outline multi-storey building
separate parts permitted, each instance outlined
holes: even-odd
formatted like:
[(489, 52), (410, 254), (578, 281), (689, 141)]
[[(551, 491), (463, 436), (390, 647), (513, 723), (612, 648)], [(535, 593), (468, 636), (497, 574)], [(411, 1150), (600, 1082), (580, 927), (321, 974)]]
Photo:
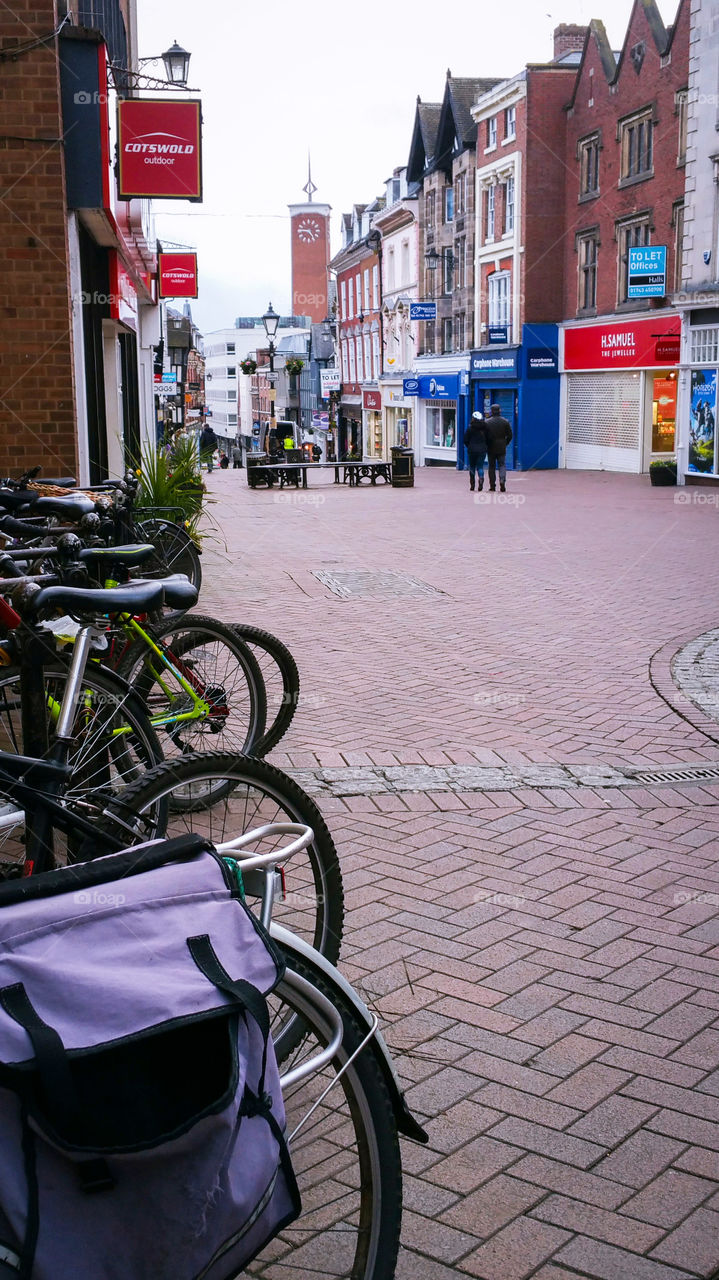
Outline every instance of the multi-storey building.
[(563, 24), (554, 31), (554, 56), (552, 62), (527, 65), (518, 75), (494, 85), (479, 97), (471, 110), (476, 126), (476, 233), (474, 315), (475, 343), (470, 362), (471, 405), (486, 413), (495, 402), (513, 427), (514, 437), (508, 455), (508, 465), (544, 467), (557, 466), (559, 389), (556, 325), (562, 318), (565, 105), (571, 94), (587, 28)]
[(719, 38), (719, 13), (714, 0), (691, 0), (686, 123), (686, 170), (683, 251), (680, 291), (674, 298), (682, 316), (682, 345), (677, 416), (677, 458), (679, 482), (715, 487), (719, 482), (719, 450), (717, 446), (717, 385), (719, 378), (719, 157), (717, 149)]
[[(674, 454), (680, 319), (669, 298), (681, 280), (681, 247), (685, 180), (689, 20), (689, 0), (680, 0), (673, 25), (666, 29), (654, 0), (635, 0), (621, 52), (612, 53), (602, 22), (591, 22), (567, 111), (564, 231), (564, 323), (561, 347), (562, 388), (560, 466), (646, 472), (652, 458)], [(642, 261), (655, 271), (650, 283), (643, 283), (639, 271)]]
[(338, 345), (341, 367), (342, 393), (339, 411), (337, 457), (364, 456), (366, 439), (374, 443), (377, 435), (377, 414), (381, 418), (381, 395), (378, 381), (382, 368), (382, 312), (381, 271), (382, 267), (381, 234), (372, 228), (374, 216), (384, 207), (384, 198), (380, 197), (368, 205), (355, 205), (352, 214), (342, 215), (343, 245), (329, 265), (336, 274), (338, 310)]
[(396, 168), (385, 184), (385, 208), (374, 214), (373, 226), (381, 235), (382, 270), (381, 289), (382, 294), (380, 348), (384, 354), (383, 367), (379, 375), (381, 401), (379, 409), (365, 409), (365, 453), (372, 458), (388, 459), (390, 447), (408, 444), (412, 436), (412, 413), (415, 397), (405, 395), (405, 381), (414, 367), (417, 323), (411, 320), (410, 306), (418, 297), (418, 196), (407, 189), (406, 167)]

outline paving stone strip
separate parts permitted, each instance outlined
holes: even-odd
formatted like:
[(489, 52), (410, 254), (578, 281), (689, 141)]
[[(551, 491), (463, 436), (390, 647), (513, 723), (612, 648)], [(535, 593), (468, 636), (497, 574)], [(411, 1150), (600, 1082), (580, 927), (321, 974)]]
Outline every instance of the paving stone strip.
[(464, 793), (494, 791), (513, 791), (518, 788), (539, 789), (553, 788), (570, 789), (583, 788), (602, 789), (638, 786), (657, 781), (678, 785), (686, 782), (719, 779), (719, 762), (702, 765), (674, 765), (648, 772), (645, 766), (622, 768), (598, 765), (454, 766), (423, 766), (419, 765), (372, 767), (365, 766), (291, 769), (287, 770), (307, 792), (315, 796), (344, 797), (366, 795), (434, 792)]
[(671, 665), (674, 682), (682, 692), (709, 717), (719, 722), (719, 629), (713, 629), (702, 634), (681, 648), (674, 658)]

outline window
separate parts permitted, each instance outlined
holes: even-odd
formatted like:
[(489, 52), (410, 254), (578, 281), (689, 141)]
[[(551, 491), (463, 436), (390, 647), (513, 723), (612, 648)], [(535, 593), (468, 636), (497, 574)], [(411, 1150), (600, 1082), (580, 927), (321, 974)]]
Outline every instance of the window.
[(458, 218), (463, 216), (466, 211), (466, 182), (467, 176), (465, 171), (457, 175), (455, 181), (455, 213)]
[(447, 317), (442, 322), (442, 351), (446, 353), (452, 351), (453, 327), (452, 317)]
[(372, 363), (371, 340), (371, 335), (367, 332), (363, 338), (365, 376), (367, 380), (372, 380), (373, 376)]
[(487, 190), (486, 234), (485, 239), (489, 240), (493, 240), (495, 236), (495, 187), (490, 185)]
[(449, 223), (453, 221), (454, 217), (454, 190), (452, 186), (446, 186), (444, 189), (444, 222)]
[(341, 343), (342, 363), (342, 380), (350, 382), (349, 375), (348, 341), (344, 338)]
[(378, 332), (372, 332), (372, 354), (373, 360), (374, 378), (377, 379), (381, 371), (380, 366), (380, 351), (379, 336)]
[(356, 276), (356, 310), (358, 317), (362, 312), (361, 277), (359, 273)]
[(236, 343), (227, 343), (226, 348), (226, 354), (235, 354), (236, 348)]
[(237, 401), (237, 393), (236, 389), (234, 390), (228, 390), (226, 394), (228, 401)]
[(378, 266), (376, 263), (372, 269), (372, 307), (376, 310), (379, 306), (379, 273)]
[(489, 325), (493, 327), (502, 326), (509, 326), (510, 320), (510, 307), (509, 294), (510, 272), (496, 272), (489, 276), (489, 314), (488, 319)]
[(683, 243), (684, 221), (684, 201), (677, 201), (673, 207), (672, 224), (674, 228), (674, 279), (673, 286), (675, 291), (679, 291), (682, 287), (683, 271)]
[(515, 139), (516, 134), (516, 106), (510, 106), (505, 109), (505, 140)]
[(650, 109), (620, 123), (621, 164), (620, 169), (621, 181), (627, 181), (634, 178), (650, 176), (653, 172), (653, 123)]
[(347, 304), (347, 295), (346, 282), (343, 278), (341, 282), (341, 319), (348, 319)]
[(228, 379), (236, 379), (236, 366), (228, 366), (226, 372)]
[(466, 237), (462, 237), (455, 242), (455, 277), (456, 287), (459, 289), (466, 287), (467, 282), (466, 263)]
[(405, 239), (401, 245), (401, 256), (400, 285), (407, 286), (410, 282), (410, 263), (409, 242)]
[(425, 332), (425, 351), (428, 353), (434, 353), (436, 343), (435, 324), (432, 320), (426, 323)]
[(487, 119), (487, 145), (486, 149), (496, 148), (497, 144), (497, 116)]
[(228, 425), (237, 425), (237, 414), (229, 413), (228, 416)]
[(675, 98), (675, 111), (678, 117), (678, 142), (677, 165), (683, 165), (686, 160), (687, 132), (688, 106), (688, 90), (684, 89), (676, 93)]
[(363, 274), (363, 288), (364, 310), (366, 314), (370, 309), (370, 274), (369, 269), (366, 269)]
[(425, 201), (425, 215), (426, 228), (429, 230), (434, 228), (435, 224), (435, 192), (431, 191), (427, 193)]
[(431, 447), (442, 448), (454, 448), (456, 441), (456, 401), (446, 401), (441, 404), (432, 404), (427, 406), (426, 413), (426, 444)]
[(599, 193), (599, 164), (600, 142), (599, 135), (595, 134), (579, 142), (580, 180), (580, 197), (593, 196)]
[(443, 290), (444, 294), (448, 294), (452, 292), (453, 288), (454, 272), (454, 261), (453, 254), (451, 249), (444, 249), (442, 253), (443, 285)]
[(363, 382), (365, 377), (363, 351), (362, 337), (358, 336), (356, 340), (357, 377), (357, 382)]
[(628, 302), (628, 270), (629, 248), (649, 246), (651, 234), (648, 215), (643, 218), (627, 223), (619, 224), (617, 234), (619, 249), (618, 276), (618, 303)]
[(597, 232), (594, 230), (577, 237), (578, 267), (578, 310), (584, 311), (596, 308), (596, 292), (598, 237)]
[(387, 251), (386, 258), (386, 289), (392, 291), (395, 286), (395, 258), (394, 247), (390, 246)]
[(354, 280), (350, 277), (348, 281), (348, 297), (349, 303), (348, 316), (351, 320), (354, 316)]
[(352, 384), (356, 382), (355, 344), (353, 338), (350, 338), (348, 342), (349, 366), (349, 380)]
[(515, 180), (513, 176), (509, 176), (505, 182), (504, 221), (504, 234), (513, 234), (515, 221)]
[(690, 331), (691, 343), (690, 361), (694, 364), (708, 365), (715, 364), (719, 361), (719, 327), (694, 328)]
[(455, 332), (455, 338), (454, 345), (456, 351), (463, 351), (466, 345), (465, 340), (465, 317), (463, 313), (457, 315), (454, 322)]

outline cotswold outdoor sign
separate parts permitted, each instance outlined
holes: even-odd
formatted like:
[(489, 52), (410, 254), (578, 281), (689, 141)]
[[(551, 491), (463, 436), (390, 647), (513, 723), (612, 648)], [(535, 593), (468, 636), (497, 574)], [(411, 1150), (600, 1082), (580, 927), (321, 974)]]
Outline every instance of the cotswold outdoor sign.
[(147, 198), (184, 199), (197, 202), (202, 200), (201, 136), (201, 104), (199, 100), (187, 101), (124, 99), (118, 101), (117, 116), (118, 160), (118, 199)]
[(563, 367), (565, 371), (622, 368), (660, 367), (677, 363), (679, 358), (679, 337), (682, 323), (677, 315), (664, 315), (608, 324), (568, 327), (564, 331), (564, 354)]
[(159, 298), (181, 297), (198, 298), (197, 253), (172, 253), (160, 252), (158, 256)]

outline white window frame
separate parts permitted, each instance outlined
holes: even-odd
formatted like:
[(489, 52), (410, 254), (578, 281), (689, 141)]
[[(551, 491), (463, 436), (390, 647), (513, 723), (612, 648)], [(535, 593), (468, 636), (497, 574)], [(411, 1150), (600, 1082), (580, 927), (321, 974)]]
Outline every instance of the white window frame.
[(374, 264), (372, 270), (372, 297), (373, 301), (372, 305), (374, 310), (378, 309), (379, 305), (379, 273), (378, 264)]
[(227, 379), (235, 379), (237, 375), (236, 366), (227, 366), (226, 373)]
[(505, 134), (504, 141), (510, 141), (516, 139), (516, 105), (505, 107)]
[(226, 354), (235, 354), (236, 348), (236, 344), (227, 342), (226, 347)]
[(355, 347), (354, 339), (352, 336), (348, 341), (349, 369), (349, 379), (350, 383), (357, 383), (356, 372)]
[(353, 277), (349, 277), (348, 282), (348, 312), (347, 314), (349, 319), (354, 319), (354, 281)]
[(497, 118), (496, 115), (488, 118), (487, 123), (487, 145), (484, 152), (496, 150), (497, 145)]
[(364, 357), (363, 350), (363, 344), (361, 335), (358, 335), (356, 339), (357, 380), (358, 384), (365, 381)]
[(362, 298), (361, 287), (361, 274), (358, 272), (356, 276), (356, 314), (359, 316), (362, 312), (362, 307), (361, 302)]
[(488, 324), (492, 327), (499, 327), (506, 326), (509, 331), (511, 315), (511, 272), (506, 270), (492, 273), (488, 278)]
[(370, 272), (368, 267), (363, 273), (363, 287), (364, 309), (365, 313), (368, 313), (370, 309)]
[(511, 235), (514, 233), (515, 221), (515, 180), (514, 175), (509, 175), (506, 179), (504, 185), (505, 189), (504, 230), (504, 235)]
[(486, 230), (485, 240), (495, 240), (495, 185), (492, 184), (487, 187), (487, 207)]
[(341, 304), (341, 319), (348, 319), (347, 302), (347, 295), (346, 280), (344, 279), (340, 282)]
[(372, 332), (372, 339), (373, 364), (374, 374), (374, 380), (378, 378), (381, 371), (380, 358), (380, 353), (379, 332)]

